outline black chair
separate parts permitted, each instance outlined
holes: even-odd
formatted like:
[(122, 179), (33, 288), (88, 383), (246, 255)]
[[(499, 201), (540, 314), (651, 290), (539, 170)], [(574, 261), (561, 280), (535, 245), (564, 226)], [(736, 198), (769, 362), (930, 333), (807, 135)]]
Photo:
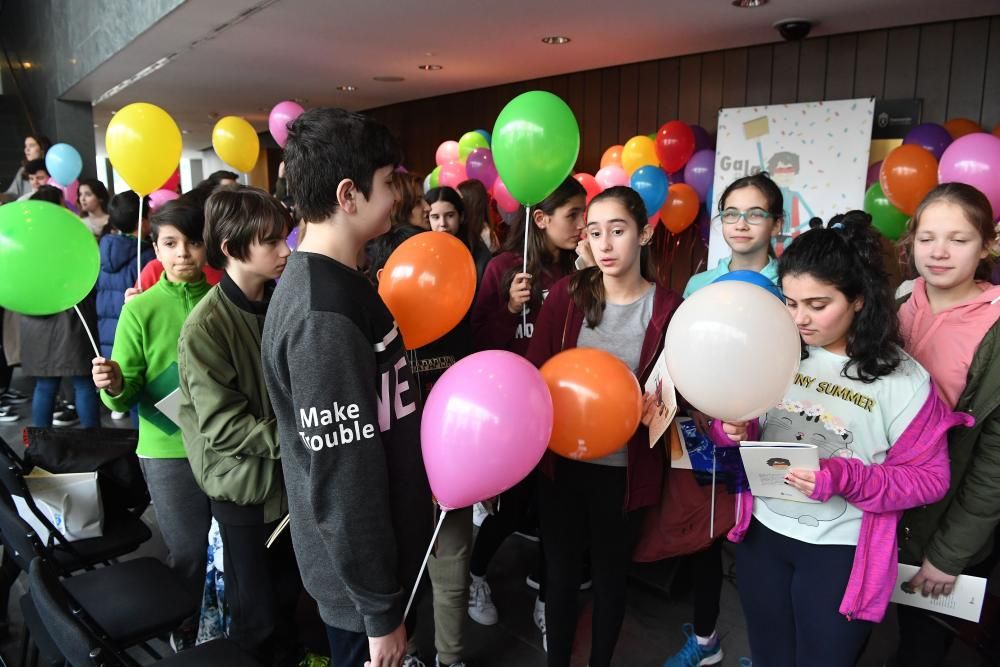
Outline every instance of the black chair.
[[(62, 584), (68, 598), (74, 601), (74, 611), (91, 623), (91, 631), (100, 639), (122, 651), (128, 647), (140, 646), (155, 658), (161, 657), (146, 644), (149, 640), (168, 634), (197, 611), (181, 579), (168, 567), (156, 559), (147, 557), (128, 560), (98, 569), (86, 571), (65, 579)], [(0, 502), (0, 535), (6, 548), (19, 567), (27, 573), (34, 558), (45, 557), (45, 552), (33, 530), (10, 506)], [(41, 647), (42, 641), (38, 640), (34, 643)], [(26, 627), (29, 631), (38, 629)]]
[[(61, 651), (70, 667), (134, 667), (138, 664), (126, 654), (107, 644), (91, 632), (87, 625), (79, 620), (79, 615), (74, 609), (73, 600), (68, 597), (51, 567), (47, 567), (42, 559), (36, 557), (29, 566), (29, 591), (34, 604), (54, 643)], [(164, 667), (256, 667), (260, 664), (245, 653), (234, 643), (224, 638), (203, 644), (155, 663)]]
[[(18, 496), (24, 499), (27, 506), (32, 513), (50, 532), (50, 544), (43, 544), (44, 555), (65, 574), (84, 569), (90, 569), (99, 564), (108, 564), (118, 558), (134, 551), (143, 543), (153, 537), (149, 527), (137, 516), (128, 512), (107, 512), (103, 530), (104, 536), (70, 542), (58, 531), (38, 508), (31, 494), (24, 477), (29, 471), (21, 460), (6, 442), (0, 437), (0, 482), (5, 492), (4, 496)], [(2, 501), (11, 502), (9, 497), (4, 497)]]

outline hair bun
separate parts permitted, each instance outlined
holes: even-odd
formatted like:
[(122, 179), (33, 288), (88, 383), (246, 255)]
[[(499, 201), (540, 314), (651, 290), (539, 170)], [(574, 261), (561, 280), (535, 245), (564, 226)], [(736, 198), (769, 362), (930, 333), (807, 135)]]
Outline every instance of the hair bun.
[(836, 232), (852, 247), (857, 251), (867, 265), (883, 266), (881, 238), (877, 230), (872, 226), (872, 216), (862, 210), (852, 210), (845, 213), (836, 215), (830, 219), (827, 228)]

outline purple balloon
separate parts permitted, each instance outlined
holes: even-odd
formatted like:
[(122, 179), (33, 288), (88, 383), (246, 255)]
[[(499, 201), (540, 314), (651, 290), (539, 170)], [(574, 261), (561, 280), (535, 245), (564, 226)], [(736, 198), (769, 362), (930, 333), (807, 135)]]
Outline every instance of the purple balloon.
[(694, 188), (702, 202), (706, 201), (714, 179), (715, 153), (712, 149), (702, 149), (693, 155), (685, 167), (684, 172), (684, 182)]
[(868, 167), (866, 178), (866, 191), (873, 184), (879, 182), (881, 168), (883, 161), (879, 160)]
[(976, 188), (986, 196), (992, 207), (994, 220), (1000, 219), (1000, 137), (985, 133), (972, 133), (956, 139), (944, 152), (939, 163), (938, 175), (940, 183), (956, 182), (966, 184)]
[(913, 127), (907, 134), (903, 142), (905, 144), (912, 144), (921, 146), (933, 154), (936, 160), (940, 160), (942, 155), (947, 147), (951, 144), (953, 140), (950, 134), (943, 126), (933, 123), (925, 123)]
[(695, 138), (695, 152), (696, 152), (706, 149), (715, 149), (715, 143), (712, 137), (704, 127), (695, 124), (690, 126)]
[(282, 101), (275, 106), (270, 112), (268, 124), (270, 133), (281, 148), (284, 148), (288, 135), (287, 125), (305, 111), (302, 106), (292, 101)]
[(299, 227), (297, 225), (289, 234), (286, 240), (286, 242), (290, 249), (295, 250), (298, 244), (299, 231)]
[(492, 153), (489, 149), (481, 148), (477, 148), (470, 153), (466, 160), (466, 173), (469, 179), (479, 180), (488, 190), (492, 188), (497, 178), (497, 171), (493, 161)]

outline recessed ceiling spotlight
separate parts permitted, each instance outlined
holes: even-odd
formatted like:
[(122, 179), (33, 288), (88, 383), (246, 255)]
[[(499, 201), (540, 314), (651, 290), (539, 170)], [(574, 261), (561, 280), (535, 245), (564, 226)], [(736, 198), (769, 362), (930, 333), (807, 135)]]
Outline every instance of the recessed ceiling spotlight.
[(372, 79), (379, 82), (387, 82), (392, 83), (401, 82), (405, 81), (405, 78), (400, 76), (376, 76)]
[(755, 8), (767, 4), (768, 0), (732, 0), (732, 5), (739, 8)]
[(435, 71), (442, 70), (444, 66), (433, 64), (425, 64), (420, 66), (419, 64), (418, 69), (425, 71)]
[(69, 63), (73, 65), (76, 65), (78, 61), (77, 62), (77, 58), (73, 57), (72, 56), (69, 60)]
[(336, 86), (336, 90), (344, 92), (355, 92), (357, 89), (357, 87), (353, 85), (340, 85)]
[(425, 52), (424, 55), (428, 57), (433, 57), (437, 55), (437, 53), (436, 52), (428, 51), (430, 52)]
[(181, 130), (182, 134), (189, 134), (189, 130), (185, 129), (183, 129)]
[(30, 62), (26, 61), (22, 63), (22, 67), (25, 69), (31, 69), (34, 65)]
[(547, 36), (542, 38), (542, 42), (547, 44), (554, 45), (562, 45), (570, 42), (572, 40), (568, 37), (564, 36)]

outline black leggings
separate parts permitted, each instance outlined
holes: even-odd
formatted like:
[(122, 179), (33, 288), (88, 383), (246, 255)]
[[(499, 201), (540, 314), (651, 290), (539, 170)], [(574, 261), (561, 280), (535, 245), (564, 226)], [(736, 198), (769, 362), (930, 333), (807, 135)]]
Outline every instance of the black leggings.
[[(485, 518), (478, 532), (470, 561), (470, 571), (474, 576), (481, 577), (486, 575), (489, 563), (505, 540), (519, 529), (533, 529), (537, 524), (538, 517), (537, 484), (534, 473), (500, 496), (498, 511)], [(540, 598), (544, 601), (545, 580), (544, 556), (539, 547), (539, 565), (536, 575), (542, 578), (539, 582), (541, 587)]]
[(593, 593), (592, 643), (589, 663), (590, 667), (609, 667), (625, 613), (627, 576), (638, 526), (637, 515), (623, 511), (626, 486), (626, 469), (557, 458), (554, 480), (539, 474), (538, 488), (542, 536), (546, 548), (548, 597), (546, 607), (547, 667), (568, 667), (577, 623), (577, 597), (584, 571), (585, 553), (590, 548)]
[(690, 556), (692, 582), (693, 622), (695, 634), (707, 638), (715, 631), (720, 610), (720, 602), (723, 579), (722, 552), (722, 543), (724, 538), (717, 538), (705, 549)]

